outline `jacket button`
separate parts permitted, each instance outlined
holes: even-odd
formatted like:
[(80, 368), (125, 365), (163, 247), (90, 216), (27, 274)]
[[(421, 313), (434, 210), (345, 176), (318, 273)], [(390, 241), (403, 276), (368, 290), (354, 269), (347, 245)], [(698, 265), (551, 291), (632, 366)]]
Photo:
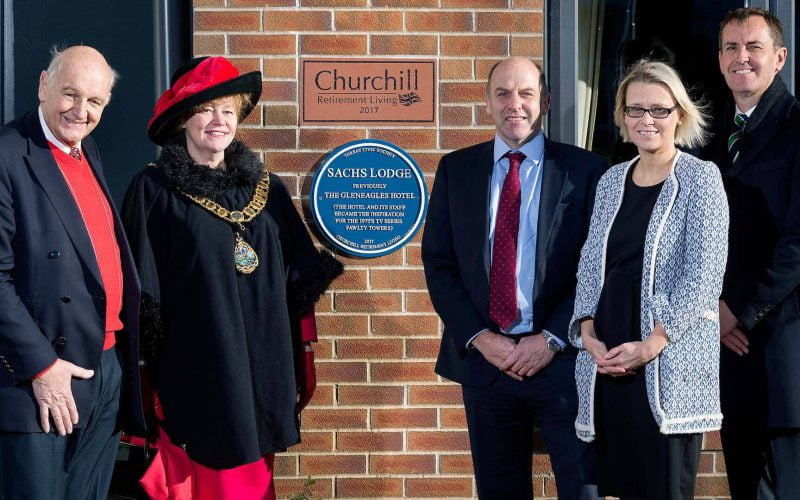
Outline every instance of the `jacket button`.
[(64, 303), (68, 303), (71, 302), (71, 297), (69, 296), (63, 296), (59, 299)]
[(59, 257), (60, 256), (60, 252), (55, 250), (48, 252), (47, 257), (49, 259), (55, 259)]
[(58, 346), (63, 346), (66, 344), (67, 340), (64, 336), (59, 336), (59, 337), (55, 339), (54, 344)]

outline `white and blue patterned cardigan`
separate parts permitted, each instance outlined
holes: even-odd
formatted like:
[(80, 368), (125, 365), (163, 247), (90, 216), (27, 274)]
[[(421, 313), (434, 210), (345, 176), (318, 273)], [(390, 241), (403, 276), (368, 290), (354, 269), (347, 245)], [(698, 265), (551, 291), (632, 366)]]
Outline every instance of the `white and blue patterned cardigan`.
[[(656, 323), (662, 323), (670, 341), (660, 355), (646, 365), (646, 386), (651, 409), (662, 434), (695, 433), (719, 429), (722, 419), (719, 400), (719, 321), (718, 304), (726, 262), (729, 218), (727, 202), (718, 168), (712, 163), (702, 161), (688, 154), (678, 152), (669, 174), (662, 187), (649, 222), (645, 240), (641, 296), (641, 338), (646, 340)], [(574, 314), (569, 327), (570, 341), (580, 350), (576, 364), (576, 380), (579, 399), (579, 410), (575, 425), (578, 437), (586, 441), (594, 440), (594, 392), (597, 373), (595, 361), (581, 346), (580, 319), (594, 316), (604, 280), (608, 234), (622, 202), (626, 175), (638, 157), (609, 169), (599, 181), (588, 237), (581, 253)]]

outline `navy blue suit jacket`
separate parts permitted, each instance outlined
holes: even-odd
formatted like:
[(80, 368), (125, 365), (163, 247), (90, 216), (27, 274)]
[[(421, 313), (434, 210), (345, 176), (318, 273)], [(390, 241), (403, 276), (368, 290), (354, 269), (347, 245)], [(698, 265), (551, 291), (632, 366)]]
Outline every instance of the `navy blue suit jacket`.
[[(105, 295), (92, 244), (78, 208), (48, 146), (36, 112), (31, 112), (9, 123), (0, 130), (0, 410), (0, 431), (41, 432), (37, 404), (32, 393), (31, 378), (52, 364), (57, 357), (94, 371), (99, 365), (105, 333)], [(115, 230), (121, 256), (124, 285), (122, 320), (126, 328), (117, 334), (117, 347), (122, 355), (124, 378), (120, 414), (125, 429), (141, 432), (144, 426), (141, 404), (138, 370), (138, 330), (139, 284), (125, 234), (103, 177), (100, 158), (96, 145), (89, 137), (82, 142), (82, 148), (114, 213)], [(91, 406), (93, 379), (73, 379), (72, 388), (80, 418), (77, 427), (85, 426)]]
[[(422, 245), (422, 256), (431, 301), (445, 325), (436, 370), (442, 376), (468, 386), (481, 386), (491, 384), (500, 372), (475, 349), (466, 349), (467, 340), (483, 329), (500, 330), (489, 317), (489, 230), (487, 222), (490, 185), (493, 167), (493, 140), (449, 153), (441, 159), (431, 193)], [(549, 331), (568, 345), (567, 326), (573, 310), (577, 268), (580, 252), (588, 231), (597, 181), (607, 167), (607, 162), (599, 156), (576, 147), (546, 140), (537, 232), (535, 281), (532, 300), (533, 318), (532, 332)], [(575, 351), (570, 348), (557, 356), (544, 370), (556, 384), (575, 390), (574, 369)]]

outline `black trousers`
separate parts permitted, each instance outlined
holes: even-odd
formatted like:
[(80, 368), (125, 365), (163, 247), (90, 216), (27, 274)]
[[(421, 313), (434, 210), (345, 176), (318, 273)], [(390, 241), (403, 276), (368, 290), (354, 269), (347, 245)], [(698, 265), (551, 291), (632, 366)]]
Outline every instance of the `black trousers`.
[(122, 372), (116, 351), (113, 347), (102, 354), (100, 367), (95, 371), (94, 404), (89, 414), (79, 416), (85, 427), (74, 429), (72, 435), (60, 436), (55, 433), (0, 433), (0, 497), (4, 500), (41, 500), (106, 499), (119, 444), (119, 432), (117, 428), (117, 420)]
[(533, 434), (535, 422), (539, 425), (555, 476), (559, 499), (596, 498), (596, 488), (593, 484), (594, 464), (590, 446), (577, 438), (574, 425), (577, 411), (577, 393), (560, 388), (542, 373), (518, 382), (502, 373), (492, 385), (484, 387), (462, 387), (474, 469), (479, 498), (486, 500), (503, 499), (525, 500), (533, 498), (532, 481)]

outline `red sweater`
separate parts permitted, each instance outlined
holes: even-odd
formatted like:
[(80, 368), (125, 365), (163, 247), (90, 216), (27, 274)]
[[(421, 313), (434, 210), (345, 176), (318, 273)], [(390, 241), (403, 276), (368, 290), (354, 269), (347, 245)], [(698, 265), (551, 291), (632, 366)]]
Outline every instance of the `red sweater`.
[(120, 317), (122, 303), (123, 281), (119, 248), (116, 240), (113, 213), (107, 199), (95, 177), (85, 156), (79, 161), (65, 153), (50, 142), (50, 148), (68, 187), (78, 207), (90, 238), (93, 247), (106, 297), (106, 314), (104, 351), (115, 345), (115, 332), (123, 327)]

